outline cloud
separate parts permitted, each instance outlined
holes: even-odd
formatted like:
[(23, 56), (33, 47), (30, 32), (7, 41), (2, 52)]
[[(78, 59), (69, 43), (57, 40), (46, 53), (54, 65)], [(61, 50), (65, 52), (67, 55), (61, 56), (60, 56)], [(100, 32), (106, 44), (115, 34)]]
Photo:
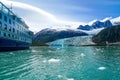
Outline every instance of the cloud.
[(35, 11), (41, 14), (43, 14), (52, 18), (53, 19), (55, 19), (55, 17), (51, 14), (43, 10), (38, 8), (24, 3), (12, 1), (13, 0), (1, 0), (2, 2), (10, 6), (12, 4), (13, 7), (16, 7), (24, 9), (29, 10)]
[(86, 7), (79, 6), (75, 6), (69, 5), (71, 6), (66, 6), (64, 7), (70, 10), (74, 10), (84, 12), (88, 12), (93, 11), (93, 9)]
[(83, 22), (79, 22), (65, 21), (57, 19), (55, 16), (41, 9), (31, 5), (19, 2), (18, 2), (11, 0), (1, 0), (1, 2), (2, 2), (9, 7), (10, 7), (11, 3), (12, 5), (14, 14), (15, 13), (25, 20), (25, 22), (29, 25), (30, 29), (30, 30), (34, 31), (38, 31), (44, 28), (55, 27), (60, 27), (64, 25), (64, 26), (67, 25), (71, 25), (71, 27), (78, 27), (79, 24), (84, 24)]
[(57, 22), (56, 18), (51, 14), (43, 10), (33, 6), (19, 2), (5, 0), (1, 0), (3, 3), (9, 6), (10, 6), (12, 2), (13, 10), (14, 12), (25, 20), (26, 23), (27, 21), (27, 23), (30, 27), (31, 30), (35, 30), (36, 31), (42, 29), (42, 27), (46, 25), (46, 26)]

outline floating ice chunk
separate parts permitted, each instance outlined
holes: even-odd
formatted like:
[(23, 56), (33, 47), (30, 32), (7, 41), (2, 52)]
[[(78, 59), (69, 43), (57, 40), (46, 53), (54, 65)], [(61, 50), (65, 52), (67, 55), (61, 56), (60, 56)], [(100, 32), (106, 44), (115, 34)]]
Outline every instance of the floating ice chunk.
[(62, 75), (58, 75), (58, 78), (62, 78), (63, 76)]
[(73, 78), (69, 78), (66, 80), (75, 80)]
[(54, 51), (50, 50), (48, 50), (49, 53), (50, 51), (50, 53)]
[(37, 50), (32, 49), (32, 51), (33, 53), (38, 52)]
[(81, 53), (81, 57), (85, 57), (85, 54), (83, 53)]
[(11, 55), (16, 55), (12, 52), (8, 53)]
[(100, 49), (96, 49), (96, 51), (100, 51)]
[(51, 62), (49, 63), (54, 62), (55, 63), (60, 61), (60, 59), (56, 59), (52, 58), (47, 61), (49, 62)]
[(57, 50), (60, 50), (60, 48), (57, 48)]
[(15, 53), (11, 52), (9, 53), (12, 55)]
[(105, 70), (107, 68), (105, 67), (100, 67), (97, 69), (101, 70)]
[(43, 60), (43, 63), (46, 63), (47, 61), (48, 60)]
[(32, 49), (31, 52), (33, 53), (42, 52), (39, 50)]

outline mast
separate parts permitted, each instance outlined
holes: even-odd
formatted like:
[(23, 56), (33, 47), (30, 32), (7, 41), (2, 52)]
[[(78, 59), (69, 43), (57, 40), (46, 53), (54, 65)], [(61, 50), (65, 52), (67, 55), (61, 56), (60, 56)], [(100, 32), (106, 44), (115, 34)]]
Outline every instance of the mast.
[(10, 9), (12, 12), (12, 7), (13, 9), (12, 4), (11, 2)]

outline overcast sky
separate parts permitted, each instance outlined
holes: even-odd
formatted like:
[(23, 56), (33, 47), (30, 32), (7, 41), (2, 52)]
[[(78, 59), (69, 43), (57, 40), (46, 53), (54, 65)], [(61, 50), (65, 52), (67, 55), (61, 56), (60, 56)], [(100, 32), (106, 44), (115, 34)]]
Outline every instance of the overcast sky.
[[(84, 24), (89, 22), (95, 19), (101, 20), (107, 17), (116, 17), (120, 16), (120, 9), (119, 11), (120, 5), (120, 0), (0, 0), (1, 1), (7, 5), (10, 5), (12, 2), (13, 10), (14, 12), (21, 17), (27, 22), (31, 29), (35, 31), (48, 27), (52, 27), (58, 25), (58, 26), (64, 24), (68, 25), (71, 24), (77, 24), (73, 26), (78, 26), (80, 24)], [(59, 23), (61, 24), (58, 24)]]

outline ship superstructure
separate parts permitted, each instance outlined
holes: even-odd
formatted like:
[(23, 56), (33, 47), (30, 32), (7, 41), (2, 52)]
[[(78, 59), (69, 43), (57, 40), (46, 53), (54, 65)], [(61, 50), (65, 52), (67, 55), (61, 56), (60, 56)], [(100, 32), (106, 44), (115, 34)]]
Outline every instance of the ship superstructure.
[(29, 28), (27, 24), (22, 20), (23, 19), (15, 15), (12, 11), (13, 10), (11, 10), (4, 5), (4, 4), (0, 2), (0, 50), (2, 50), (6, 48), (17, 49), (24, 49), (29, 48), (29, 47), (32, 42), (32, 38), (33, 32), (29, 30)]

